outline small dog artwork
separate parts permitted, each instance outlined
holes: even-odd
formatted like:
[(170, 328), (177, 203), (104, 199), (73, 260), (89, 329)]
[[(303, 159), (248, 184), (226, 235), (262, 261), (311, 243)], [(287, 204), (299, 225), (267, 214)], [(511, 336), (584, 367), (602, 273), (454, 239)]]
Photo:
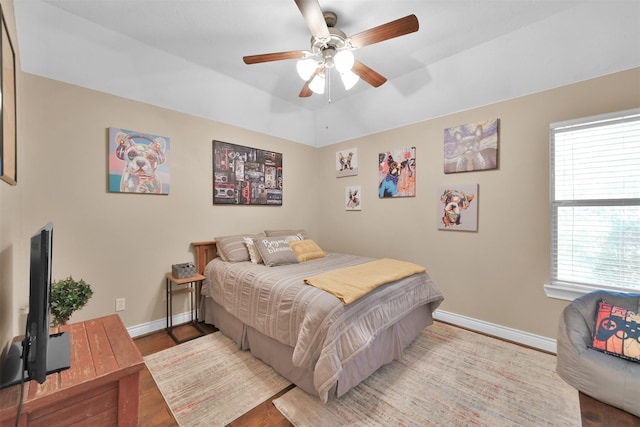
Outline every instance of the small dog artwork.
[(440, 202), (438, 206), (438, 228), (445, 230), (477, 231), (478, 184), (468, 184), (466, 185), (459, 185), (440, 187), (439, 192)]
[(116, 128), (109, 128), (109, 145), (110, 149), (109, 166), (109, 192), (157, 194), (169, 194), (169, 169), (168, 164), (169, 138)]
[(347, 186), (345, 189), (345, 209), (349, 211), (357, 210), (361, 210), (361, 186)]
[(357, 148), (352, 148), (350, 149), (344, 150), (336, 152), (336, 177), (341, 177), (358, 175), (358, 163)]
[(498, 138), (498, 129), (499, 119), (494, 119), (445, 129), (444, 136), (444, 173), (451, 173), (475, 171), (493, 169), (497, 168)]
[(416, 194), (416, 147), (409, 147), (401, 150), (383, 152), (379, 153), (378, 166), (379, 170), (378, 175), (378, 192), (379, 198), (406, 197), (414, 197)]

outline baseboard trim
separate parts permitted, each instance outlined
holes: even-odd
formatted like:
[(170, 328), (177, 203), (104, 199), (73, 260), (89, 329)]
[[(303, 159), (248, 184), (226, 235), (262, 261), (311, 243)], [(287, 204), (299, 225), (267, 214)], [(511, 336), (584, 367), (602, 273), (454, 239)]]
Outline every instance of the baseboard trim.
[(479, 332), (545, 351), (556, 354), (556, 340), (546, 337), (507, 327), (460, 315), (440, 310), (434, 311), (434, 318), (438, 320)]
[[(162, 330), (166, 329), (167, 325), (166, 322), (166, 318), (164, 318), (141, 324), (137, 325), (127, 328), (128, 331), (131, 337), (136, 337)], [(184, 313), (177, 314), (173, 316), (173, 325), (179, 325), (191, 321), (191, 312), (182, 312)]]
[[(497, 337), (556, 354), (556, 341), (550, 338), (541, 336), (495, 324), (472, 318), (444, 311), (438, 309), (434, 313), (434, 318), (438, 320)], [(166, 319), (161, 319), (134, 326), (127, 329), (131, 337), (135, 337), (166, 329)], [(173, 324), (177, 325), (191, 321), (190, 312), (185, 312), (173, 316)]]

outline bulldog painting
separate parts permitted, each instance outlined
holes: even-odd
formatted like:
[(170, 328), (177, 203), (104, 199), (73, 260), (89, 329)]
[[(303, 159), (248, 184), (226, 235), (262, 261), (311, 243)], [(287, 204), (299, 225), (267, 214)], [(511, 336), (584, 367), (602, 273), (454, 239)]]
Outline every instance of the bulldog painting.
[(477, 230), (477, 184), (471, 184), (469, 185), (460, 185), (448, 187), (441, 187), (439, 192), (440, 196), (439, 215), (439, 229), (450, 229), (472, 231)]
[(110, 191), (115, 191), (131, 193), (168, 194), (169, 182), (167, 158), (168, 148), (168, 138), (128, 131), (121, 129), (110, 128), (110, 146), (111, 150), (110, 165)]

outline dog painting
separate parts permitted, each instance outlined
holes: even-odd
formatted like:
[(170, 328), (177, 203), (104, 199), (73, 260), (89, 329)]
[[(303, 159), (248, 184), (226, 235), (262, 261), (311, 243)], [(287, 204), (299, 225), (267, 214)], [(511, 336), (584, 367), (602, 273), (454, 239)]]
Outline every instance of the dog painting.
[(378, 175), (378, 192), (379, 198), (398, 197), (414, 197), (416, 194), (416, 147), (409, 147), (401, 150), (390, 151), (379, 153), (378, 166), (379, 170)]
[(168, 164), (169, 138), (116, 128), (109, 128), (109, 145), (110, 149), (109, 166), (109, 188), (110, 192), (157, 194), (169, 194), (169, 169)]
[(440, 187), (439, 192), (440, 202), (438, 206), (438, 229), (453, 230), (476, 231), (477, 227), (478, 184), (469, 184), (467, 185), (456, 185)]
[(498, 129), (499, 119), (494, 119), (445, 129), (444, 138), (444, 172), (449, 173), (466, 172), (493, 169), (497, 168), (498, 138)]
[(345, 209), (349, 211), (357, 211), (361, 210), (361, 186), (347, 186), (345, 189)]
[(358, 163), (357, 148), (352, 148), (350, 149), (344, 150), (336, 152), (336, 177), (341, 177), (358, 175)]

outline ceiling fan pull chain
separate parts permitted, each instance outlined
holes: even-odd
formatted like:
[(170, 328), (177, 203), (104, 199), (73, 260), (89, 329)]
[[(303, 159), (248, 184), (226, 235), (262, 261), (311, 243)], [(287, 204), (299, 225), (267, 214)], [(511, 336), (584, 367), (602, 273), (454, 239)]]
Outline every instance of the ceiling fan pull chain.
[(326, 75), (326, 80), (328, 99), (328, 103), (331, 103), (331, 79), (331, 74), (330, 70), (327, 70), (325, 71)]

